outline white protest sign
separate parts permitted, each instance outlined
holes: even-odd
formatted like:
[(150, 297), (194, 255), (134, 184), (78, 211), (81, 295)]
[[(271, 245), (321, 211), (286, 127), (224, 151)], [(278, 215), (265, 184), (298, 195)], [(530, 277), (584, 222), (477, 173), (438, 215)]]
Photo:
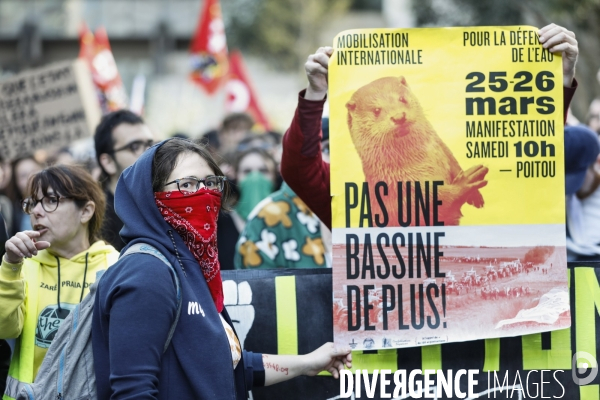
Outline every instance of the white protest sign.
[(101, 114), (97, 98), (89, 70), (82, 60), (70, 60), (23, 72), (0, 82), (0, 155), (9, 160), (30, 154), (39, 149), (50, 149), (68, 145), (75, 140), (90, 136), (99, 121)]

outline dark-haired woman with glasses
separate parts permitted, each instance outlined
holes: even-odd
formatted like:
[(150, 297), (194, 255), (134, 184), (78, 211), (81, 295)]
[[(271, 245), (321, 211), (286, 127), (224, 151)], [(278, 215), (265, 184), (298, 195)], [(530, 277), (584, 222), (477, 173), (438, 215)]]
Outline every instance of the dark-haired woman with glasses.
[[(329, 370), (336, 378), (343, 364), (350, 365), (350, 349), (336, 349), (330, 343), (304, 356), (265, 355), (243, 351), (225, 307), (216, 239), (216, 223), (220, 208), (227, 205), (229, 189), (227, 181), (218, 166), (204, 147), (187, 140), (174, 138), (153, 146), (121, 175), (116, 191), (115, 208), (124, 225), (121, 235), (127, 244), (123, 251), (124, 256), (132, 246), (148, 249), (148, 244), (160, 252), (176, 270), (177, 281), (163, 261), (151, 254), (136, 253), (122, 257), (103, 277), (97, 290), (92, 327), (92, 336), (98, 398), (173, 399), (246, 399), (248, 390), (255, 386), (269, 385), (301, 374), (314, 375), (323, 370)], [(177, 297), (176, 281), (180, 286), (180, 304)], [(167, 339), (173, 325), (175, 329), (169, 343)]]
[(28, 197), (22, 203), (23, 211), (30, 216), (33, 230), (18, 232), (5, 243), (6, 252), (0, 266), (0, 338), (18, 338), (11, 364), (4, 399), (15, 398), (23, 383), (33, 382), (44, 357), (63, 320), (88, 292), (90, 286), (96, 279), (96, 272), (106, 269), (117, 261), (119, 253), (98, 237), (105, 207), (104, 195), (100, 187), (84, 169), (74, 166), (60, 165), (44, 169), (30, 178), (27, 189)]

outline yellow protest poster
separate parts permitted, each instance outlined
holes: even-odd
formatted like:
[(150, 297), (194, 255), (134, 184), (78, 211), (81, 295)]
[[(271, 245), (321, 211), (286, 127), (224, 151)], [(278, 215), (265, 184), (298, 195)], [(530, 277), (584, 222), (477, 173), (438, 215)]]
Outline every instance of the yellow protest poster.
[(329, 64), (329, 82), (333, 240), (334, 340), (360, 350), (404, 347), (520, 335), (566, 328), (571, 324), (566, 270), (563, 129), (563, 91), (561, 57), (546, 51), (538, 41), (537, 28), (529, 26), (501, 27), (351, 30), (340, 33), (334, 40), (334, 51)]

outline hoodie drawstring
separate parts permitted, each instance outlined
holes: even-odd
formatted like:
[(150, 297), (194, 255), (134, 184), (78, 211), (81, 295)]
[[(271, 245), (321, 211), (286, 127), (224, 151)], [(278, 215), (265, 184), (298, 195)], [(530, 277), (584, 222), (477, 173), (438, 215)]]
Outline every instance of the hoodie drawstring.
[(60, 270), (60, 261), (59, 257), (55, 256), (56, 260), (57, 260), (58, 274), (58, 281), (57, 300), (57, 304), (59, 313), (63, 312), (62, 311), (62, 309), (60, 305), (60, 289), (61, 285)]
[(183, 264), (180, 259), (180, 257), (177, 248), (172, 232), (172, 230), (168, 230), (172, 243), (174, 247), (175, 253), (178, 261), (185, 276), (187, 277)]
[[(56, 260), (57, 260), (58, 278), (57, 302), (58, 311), (62, 313), (62, 309), (60, 303), (60, 289), (61, 285), (60, 268), (60, 261), (59, 257), (55, 256)], [(85, 258), (85, 266), (81, 293), (79, 302), (81, 302), (83, 298), (85, 287), (86, 278), (88, 266), (88, 259), (89, 253), (86, 253)]]
[(87, 270), (88, 268), (88, 257), (89, 253), (86, 253), (85, 258), (85, 267), (82, 285), (82, 289), (80, 299), (80, 304), (83, 298), (85, 286)]

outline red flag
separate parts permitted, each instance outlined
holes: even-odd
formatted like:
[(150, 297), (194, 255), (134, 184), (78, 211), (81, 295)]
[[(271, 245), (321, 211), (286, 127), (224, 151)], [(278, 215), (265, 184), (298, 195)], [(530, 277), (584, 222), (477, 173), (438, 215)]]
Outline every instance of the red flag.
[(84, 24), (80, 30), (80, 51), (79, 58), (86, 59), (91, 71), (93, 80), (99, 94), (102, 111), (106, 113), (127, 107), (127, 96), (122, 82), (111, 50), (106, 31), (104, 28), (97, 28), (95, 35)]
[(95, 50), (95, 39), (94, 35), (90, 30), (85, 23), (82, 23), (79, 30), (80, 48), (80, 52), (78, 57), (87, 60), (91, 64)]
[(262, 111), (256, 97), (244, 65), (242, 56), (240, 52), (236, 51), (231, 53), (228, 79), (225, 88), (227, 93), (226, 102), (226, 110), (229, 112), (245, 112), (249, 114), (253, 117), (257, 124), (261, 125), (264, 130), (270, 130), (270, 125), (265, 115)]
[(210, 94), (214, 93), (226, 77), (228, 65), (227, 54), (227, 46), (224, 25), (222, 18), (220, 5), (218, 0), (204, 0), (204, 5), (198, 27), (192, 39), (190, 50), (192, 67), (191, 77), (193, 81), (197, 83), (201, 86)]

